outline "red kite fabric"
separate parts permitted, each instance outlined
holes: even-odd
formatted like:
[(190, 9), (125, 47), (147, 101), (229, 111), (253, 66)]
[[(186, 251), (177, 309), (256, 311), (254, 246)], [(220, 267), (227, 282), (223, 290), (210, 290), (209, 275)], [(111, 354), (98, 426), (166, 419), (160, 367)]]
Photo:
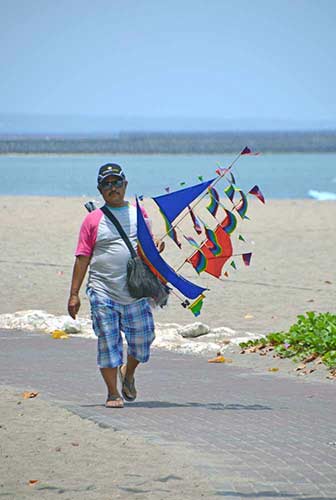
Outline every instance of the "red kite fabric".
[[(200, 250), (206, 258), (206, 266), (204, 271), (218, 278), (221, 276), (222, 269), (227, 260), (231, 258), (233, 250), (231, 241), (230, 236), (220, 226), (215, 229), (216, 238), (218, 243), (221, 248), (221, 252), (218, 256), (214, 256), (210, 249), (214, 246), (209, 239), (201, 245)], [(192, 264), (195, 269), (198, 262), (198, 257), (197, 252), (186, 260)]]

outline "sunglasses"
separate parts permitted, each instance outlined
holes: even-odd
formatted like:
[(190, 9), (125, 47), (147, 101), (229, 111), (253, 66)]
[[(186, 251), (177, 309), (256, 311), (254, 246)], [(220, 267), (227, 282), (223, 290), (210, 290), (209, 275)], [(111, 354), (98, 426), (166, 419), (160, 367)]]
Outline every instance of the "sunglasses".
[(120, 179), (116, 180), (107, 182), (103, 182), (101, 185), (101, 187), (104, 191), (105, 190), (115, 187), (113, 188), (121, 188), (124, 184), (124, 180)]

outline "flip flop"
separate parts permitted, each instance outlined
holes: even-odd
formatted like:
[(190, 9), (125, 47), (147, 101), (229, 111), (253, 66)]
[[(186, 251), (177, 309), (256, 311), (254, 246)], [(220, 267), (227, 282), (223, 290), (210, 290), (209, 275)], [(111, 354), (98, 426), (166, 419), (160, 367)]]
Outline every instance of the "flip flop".
[(116, 396), (108, 396), (105, 405), (106, 408), (111, 408), (116, 409), (123, 408), (124, 406), (124, 402), (121, 396), (114, 395)]
[(129, 402), (133, 402), (136, 398), (137, 396), (137, 392), (135, 386), (135, 381), (134, 376), (132, 381), (130, 381), (124, 377), (121, 370), (122, 366), (119, 366), (118, 369), (119, 378), (122, 385), (122, 394), (125, 400)]

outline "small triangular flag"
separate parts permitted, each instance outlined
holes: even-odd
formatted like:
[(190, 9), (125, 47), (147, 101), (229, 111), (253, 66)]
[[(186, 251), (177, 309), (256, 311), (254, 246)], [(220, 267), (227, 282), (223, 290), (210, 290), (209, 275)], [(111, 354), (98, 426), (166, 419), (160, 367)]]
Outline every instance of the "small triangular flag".
[(250, 265), (251, 257), (252, 257), (252, 253), (251, 252), (249, 253), (242, 254), (242, 258), (245, 265), (248, 266)]

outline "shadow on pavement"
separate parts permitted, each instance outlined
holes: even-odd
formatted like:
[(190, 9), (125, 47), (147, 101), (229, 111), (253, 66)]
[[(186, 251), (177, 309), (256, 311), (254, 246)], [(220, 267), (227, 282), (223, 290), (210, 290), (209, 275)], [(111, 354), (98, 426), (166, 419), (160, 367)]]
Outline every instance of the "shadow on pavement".
[[(209, 410), (219, 410), (224, 411), (228, 410), (241, 411), (249, 411), (272, 410), (273, 408), (269, 406), (254, 404), (249, 405), (237, 404), (209, 403), (188, 402), (182, 403), (178, 403), (166, 401), (141, 401), (137, 402), (129, 403), (125, 401), (125, 405), (128, 408), (134, 407), (132, 408), (201, 408)], [(79, 406), (85, 408), (93, 407), (91, 408), (98, 407), (97, 408), (105, 406), (102, 404), (90, 404), (86, 405), (81, 405)]]

